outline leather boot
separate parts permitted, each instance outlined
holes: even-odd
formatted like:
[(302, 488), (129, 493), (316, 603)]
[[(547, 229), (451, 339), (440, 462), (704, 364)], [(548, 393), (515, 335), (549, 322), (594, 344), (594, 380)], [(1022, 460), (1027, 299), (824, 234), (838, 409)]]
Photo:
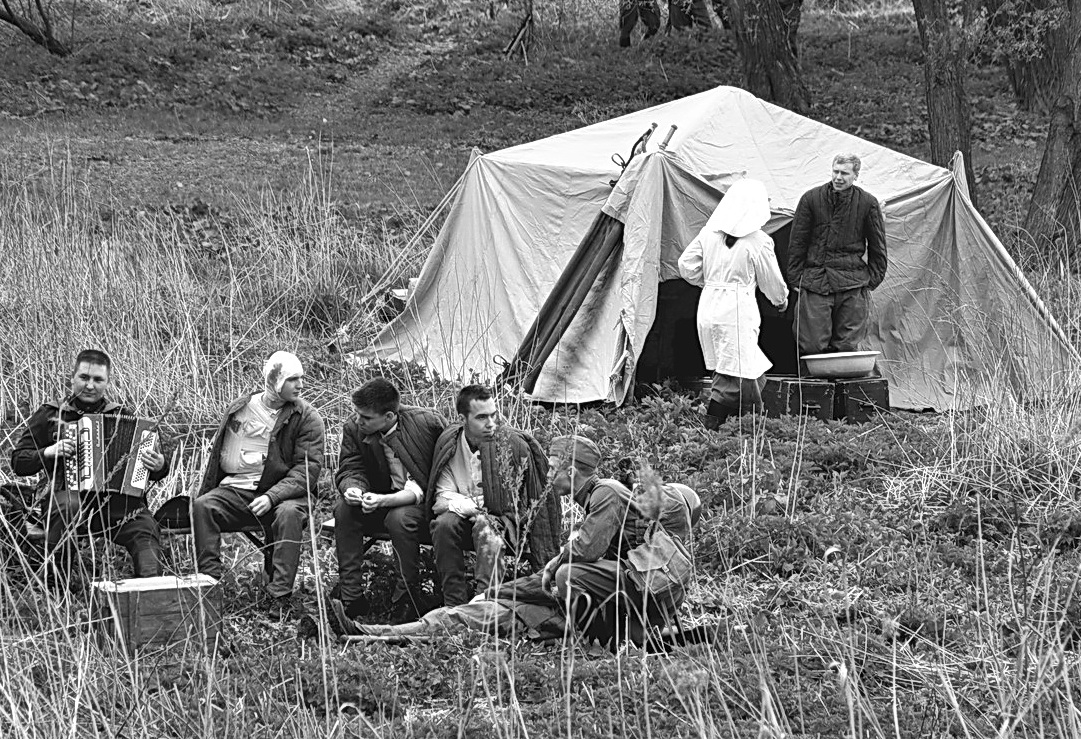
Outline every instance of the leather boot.
[(729, 416), (733, 415), (732, 411), (726, 409), (723, 405), (716, 401), (710, 401), (706, 413), (703, 417), (703, 423), (708, 430), (717, 430), (720, 426)]

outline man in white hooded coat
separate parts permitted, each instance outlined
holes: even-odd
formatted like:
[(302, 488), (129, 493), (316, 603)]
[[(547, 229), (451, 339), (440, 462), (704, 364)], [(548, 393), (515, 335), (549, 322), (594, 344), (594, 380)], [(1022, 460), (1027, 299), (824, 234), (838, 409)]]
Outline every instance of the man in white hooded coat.
[(698, 333), (707, 369), (714, 372), (709, 403), (704, 421), (707, 428), (716, 429), (727, 417), (761, 409), (764, 374), (773, 365), (757, 345), (761, 321), (755, 293), (757, 287), (782, 312), (786, 310), (788, 290), (778, 264), (771, 237), (761, 230), (771, 216), (765, 185), (758, 180), (744, 179), (732, 184), (704, 228), (679, 258), (680, 275), (689, 283), (703, 288), (697, 314)]

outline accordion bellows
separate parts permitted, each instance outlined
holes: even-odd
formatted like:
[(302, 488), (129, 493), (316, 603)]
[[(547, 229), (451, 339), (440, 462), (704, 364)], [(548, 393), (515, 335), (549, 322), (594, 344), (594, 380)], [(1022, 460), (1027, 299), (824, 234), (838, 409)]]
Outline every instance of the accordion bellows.
[(158, 443), (158, 435), (153, 420), (122, 415), (102, 414), (87, 414), (75, 422), (66, 424), (65, 437), (75, 441), (76, 453), (65, 459), (65, 487), (70, 490), (117, 493), (138, 497), (145, 495), (149, 480), (147, 469), (140, 459), (142, 449), (155, 449)]

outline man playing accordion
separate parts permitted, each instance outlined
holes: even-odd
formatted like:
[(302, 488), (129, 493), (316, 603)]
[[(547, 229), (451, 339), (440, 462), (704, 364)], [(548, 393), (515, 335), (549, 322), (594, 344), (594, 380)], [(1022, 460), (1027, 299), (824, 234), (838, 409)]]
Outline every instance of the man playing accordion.
[[(85, 522), (93, 533), (103, 533), (130, 553), (136, 578), (162, 575), (160, 534), (158, 526), (147, 507), (145, 494), (122, 494), (110, 473), (110, 479), (88, 491), (70, 483), (70, 461), (77, 452), (77, 441), (69, 435), (68, 426), (92, 414), (119, 419), (134, 417), (123, 405), (105, 399), (110, 380), (111, 360), (102, 350), (84, 350), (76, 356), (69, 397), (61, 402), (46, 402), (31, 416), (11, 455), (12, 470), (18, 476), (31, 476), (44, 473), (42, 484), (49, 491), (46, 506), (46, 559), (50, 564), (53, 584), (79, 590), (83, 582), (82, 573), (75, 568), (77, 550), (74, 544), (75, 530)], [(145, 445), (132, 453), (126, 445), (117, 467), (127, 466), (124, 457), (135, 456), (144, 468), (150, 481), (160, 480), (168, 474), (167, 459), (155, 445)]]

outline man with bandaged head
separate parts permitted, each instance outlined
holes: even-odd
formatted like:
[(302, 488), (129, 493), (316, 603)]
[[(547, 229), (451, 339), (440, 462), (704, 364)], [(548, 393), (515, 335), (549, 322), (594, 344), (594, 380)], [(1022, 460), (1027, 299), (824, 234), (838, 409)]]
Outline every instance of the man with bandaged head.
[(273, 570), (266, 593), (278, 606), (288, 606), (297, 572), (306, 521), (323, 462), (324, 448), (324, 423), (318, 411), (299, 396), (303, 388), (304, 370), (297, 356), (280, 350), (268, 359), (263, 370), (264, 386), (261, 391), (239, 397), (229, 405), (212, 443), (208, 466), (198, 495), (191, 505), (198, 571), (219, 579), (222, 574), (220, 547), (221, 533), (238, 531), (257, 523), (270, 533), (273, 544)]
[(487, 592), (467, 604), (436, 609), (414, 623), (399, 625), (367, 625), (354, 622), (336, 602), (334, 629), (346, 634), (379, 637), (406, 637), (464, 629), (487, 630), (503, 637), (524, 636), (542, 639), (562, 637), (570, 615), (576, 628), (588, 638), (613, 647), (625, 641), (644, 644), (647, 625), (664, 626), (667, 616), (683, 602), (650, 603), (626, 578), (626, 553), (643, 542), (648, 524), (657, 520), (671, 536), (689, 544), (690, 532), (701, 511), (700, 499), (690, 487), (676, 483), (661, 484), (654, 476), (631, 490), (616, 480), (601, 478), (595, 473), (602, 457), (596, 444), (584, 436), (565, 436), (555, 439), (550, 446), (548, 479), (554, 493), (572, 496), (586, 513), (562, 550), (545, 565), (543, 572), (489, 588)]

